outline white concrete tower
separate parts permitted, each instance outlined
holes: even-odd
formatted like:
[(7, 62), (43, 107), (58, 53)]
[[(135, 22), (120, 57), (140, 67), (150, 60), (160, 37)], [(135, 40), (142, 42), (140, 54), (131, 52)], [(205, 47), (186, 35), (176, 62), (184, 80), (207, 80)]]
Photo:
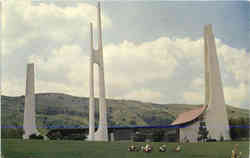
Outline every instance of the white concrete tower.
[(203, 105), (208, 105), (209, 101), (209, 75), (208, 60), (208, 50), (207, 39), (207, 35), (206, 30), (207, 26), (205, 24), (204, 31), (204, 63), (205, 67), (204, 65), (205, 71), (204, 69), (205, 74), (205, 78), (204, 76), (205, 82), (204, 82), (205, 84), (205, 104)]
[[(104, 69), (103, 57), (102, 36), (101, 16), (100, 3), (101, 2), (98, 2), (97, 10), (97, 14), (98, 34), (98, 49), (96, 50), (94, 49), (93, 44), (93, 33), (92, 24), (90, 24), (90, 45), (91, 49), (90, 66), (90, 78), (89, 76), (90, 81), (89, 85), (90, 89), (89, 110), (89, 133), (88, 140), (93, 141), (93, 140), (98, 141), (108, 141), (107, 119), (107, 107), (105, 97), (105, 90)], [(99, 127), (96, 133), (94, 133), (95, 127), (95, 120), (94, 116), (95, 112), (94, 88), (94, 75), (93, 71), (94, 69), (94, 64), (98, 64), (99, 76)]]
[(205, 60), (205, 104), (209, 106), (205, 114), (205, 121), (209, 132), (209, 136), (210, 136), (215, 139), (220, 140), (221, 136), (223, 136), (224, 140), (230, 140), (229, 129), (229, 123), (226, 108), (224, 97), (223, 87), (221, 78), (220, 74), (219, 65), (217, 57), (216, 47), (215, 40), (212, 30), (212, 25), (210, 24), (204, 26), (204, 34)]
[(89, 133), (88, 140), (93, 141), (94, 141), (95, 123), (95, 106), (94, 89), (94, 71), (93, 73), (94, 67), (94, 57), (95, 51), (93, 47), (93, 36), (92, 23), (90, 23), (90, 47), (91, 51), (89, 68), (89, 94), (90, 92), (89, 101)]
[(32, 134), (39, 134), (36, 128), (35, 111), (35, 87), (34, 70), (34, 64), (32, 63), (28, 64), (27, 63), (27, 68), (26, 85), (25, 103), (24, 112), (24, 117), (23, 128), (24, 132), (23, 139), (29, 139), (29, 136)]

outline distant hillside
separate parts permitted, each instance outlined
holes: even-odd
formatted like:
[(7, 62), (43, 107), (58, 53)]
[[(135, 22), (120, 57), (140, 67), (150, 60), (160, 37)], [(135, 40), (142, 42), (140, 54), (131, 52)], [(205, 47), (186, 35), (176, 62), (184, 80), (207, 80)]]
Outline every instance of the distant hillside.
[[(166, 125), (171, 123), (179, 113), (192, 109), (201, 105), (170, 104), (162, 104), (146, 103), (138, 101), (128, 100), (119, 100), (107, 99), (108, 111), (109, 125), (118, 125), (122, 126), (127, 125)], [(41, 127), (56, 126), (61, 126), (61, 125), (74, 127), (87, 126), (88, 124), (88, 98), (84, 97), (76, 97), (64, 94), (54, 93), (44, 93), (40, 94), (36, 94), (36, 100), (37, 126)], [(24, 102), (24, 96), (14, 97), (2, 96), (2, 124), (12, 125), (17, 126), (21, 126), (23, 122)], [(228, 113), (230, 118), (235, 117), (249, 117), (249, 110), (229, 106), (227, 107)], [(96, 106), (98, 102), (96, 99)], [(96, 107), (97, 111), (99, 109)], [(96, 112), (97, 117), (98, 112)]]

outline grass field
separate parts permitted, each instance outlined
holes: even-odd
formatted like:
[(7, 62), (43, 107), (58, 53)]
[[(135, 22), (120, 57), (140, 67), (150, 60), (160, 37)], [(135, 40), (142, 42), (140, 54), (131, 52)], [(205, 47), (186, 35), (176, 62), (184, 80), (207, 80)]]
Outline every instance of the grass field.
[[(158, 148), (163, 143), (151, 143), (155, 149), (152, 153), (134, 152), (128, 152), (127, 148), (132, 142), (95, 142), (73, 141), (55, 141), (31, 140), (11, 139), (6, 140), (2, 140), (2, 153), (4, 154), (4, 158), (168, 158), (229, 158), (234, 144), (239, 144), (239, 149), (243, 154), (242, 158), (249, 158), (249, 142), (220, 142), (200, 143), (194, 144), (196, 143), (182, 144), (182, 151), (178, 153), (174, 152), (173, 150), (177, 143), (166, 143), (168, 150), (167, 152), (163, 153), (158, 152)], [(135, 143), (138, 144), (145, 144), (143, 143)]]

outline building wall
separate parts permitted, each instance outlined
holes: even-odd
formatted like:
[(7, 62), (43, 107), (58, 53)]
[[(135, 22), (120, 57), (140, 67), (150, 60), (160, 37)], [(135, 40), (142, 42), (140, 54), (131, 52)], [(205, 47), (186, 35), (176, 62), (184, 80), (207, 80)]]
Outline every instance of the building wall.
[[(204, 116), (207, 127), (209, 132), (208, 137), (210, 137), (213, 139), (220, 140), (222, 136), (224, 140), (230, 140), (231, 138), (230, 139), (229, 122), (227, 116), (226, 110), (221, 110), (217, 108), (217, 107), (221, 108), (218, 106), (214, 106), (212, 110), (212, 108), (208, 109)], [(216, 109), (222, 113), (215, 112)], [(222, 106), (226, 106), (224, 105), (219, 105)]]
[(131, 140), (133, 133), (134, 135), (134, 130), (132, 129), (117, 129), (113, 131), (114, 133), (114, 139), (117, 140)]
[(167, 128), (169, 129), (164, 129), (164, 136), (162, 140), (164, 142), (177, 142), (179, 138), (178, 135), (177, 131), (179, 130), (176, 128)]
[(200, 121), (197, 121), (192, 124), (184, 128), (180, 128), (179, 133), (179, 140), (181, 143), (185, 143), (188, 139), (189, 142), (197, 142), (198, 134), (200, 123)]

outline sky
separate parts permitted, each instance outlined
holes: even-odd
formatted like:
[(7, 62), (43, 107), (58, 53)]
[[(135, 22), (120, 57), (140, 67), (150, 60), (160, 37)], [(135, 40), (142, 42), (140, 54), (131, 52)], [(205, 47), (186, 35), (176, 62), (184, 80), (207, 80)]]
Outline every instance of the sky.
[[(169, 103), (204, 104), (204, 63), (203, 28), (205, 24), (212, 24), (215, 36), (218, 56), (226, 104), (238, 107), (249, 108), (250, 98), (248, 93), (250, 76), (249, 70), (250, 62), (250, 2), (177, 2), (155, 1), (120, 2), (114, 1), (101, 2), (103, 29), (103, 40), (106, 93), (108, 98), (121, 99), (128, 99), (165, 104)], [(88, 96), (90, 43), (89, 38), (89, 22), (93, 22), (94, 28), (95, 48), (97, 44), (96, 15), (97, 17), (96, 1), (84, 1), (78, 2), (74, 1), (64, 2), (60, 1), (48, 3), (44, 1), (19, 0), (19, 1), (10, 0), (3, 3), (2, 18), (2, 44), (1, 67), (2, 95), (15, 96), (24, 95), (25, 91), (26, 63), (35, 62), (35, 85), (36, 93), (53, 92), (70, 94), (76, 96)], [(97, 66), (95, 67), (96, 86), (98, 82)], [(96, 87), (96, 96), (98, 96), (98, 87)]]

